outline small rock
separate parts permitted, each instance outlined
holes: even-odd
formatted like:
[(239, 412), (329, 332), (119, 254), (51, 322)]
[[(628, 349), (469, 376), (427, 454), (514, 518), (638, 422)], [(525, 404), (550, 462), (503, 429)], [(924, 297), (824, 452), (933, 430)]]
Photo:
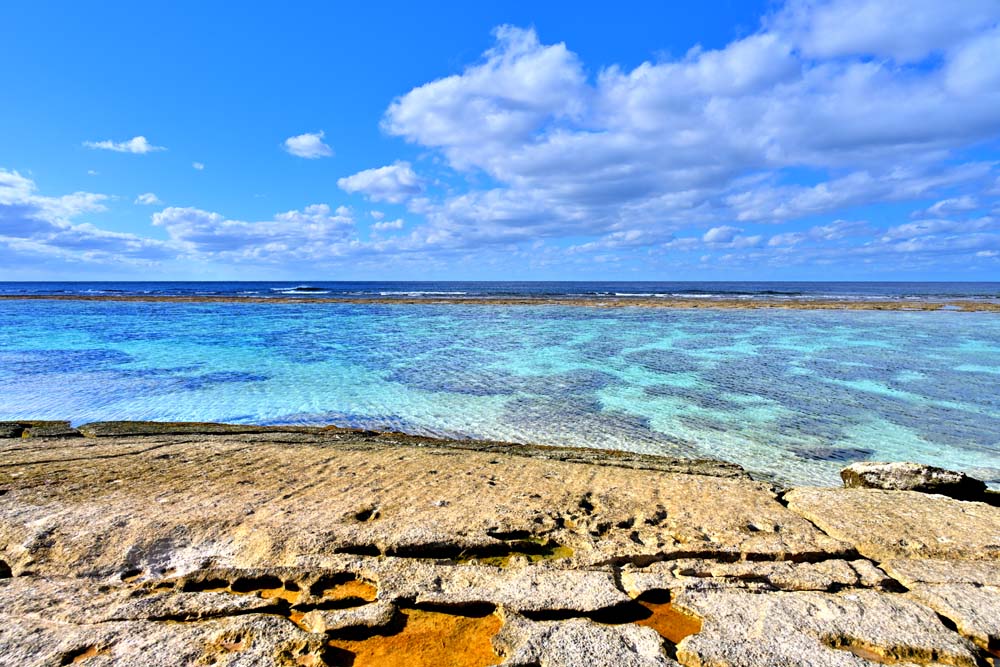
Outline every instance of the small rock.
[(970, 477), (966, 474), (919, 463), (901, 462), (884, 463), (876, 462), (857, 462), (845, 468), (840, 472), (845, 488), (870, 488), (886, 490), (905, 490), (944, 495), (959, 499), (980, 499), (986, 490), (986, 485), (983, 481)]

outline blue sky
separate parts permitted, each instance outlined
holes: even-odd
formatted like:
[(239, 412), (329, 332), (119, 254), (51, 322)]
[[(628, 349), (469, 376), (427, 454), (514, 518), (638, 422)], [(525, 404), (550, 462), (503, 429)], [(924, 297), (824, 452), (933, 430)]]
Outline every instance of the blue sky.
[(0, 279), (718, 279), (999, 280), (1000, 274), (1000, 6), (995, 0), (832, 0), (787, 2), (615, 3), (301, 3), (232, 9), (224, 3), (8, 3), (0, 9), (0, 57), (5, 64), (0, 105)]

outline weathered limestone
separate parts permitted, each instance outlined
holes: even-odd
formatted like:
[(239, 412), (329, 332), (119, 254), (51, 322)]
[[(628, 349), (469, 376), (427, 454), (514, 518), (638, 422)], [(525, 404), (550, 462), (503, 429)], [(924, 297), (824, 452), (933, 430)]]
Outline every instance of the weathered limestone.
[(408, 599), (418, 604), (441, 605), (458, 605), (493, 604), (516, 612), (549, 611), (573, 611), (583, 614), (629, 602), (631, 598), (617, 587), (611, 568), (576, 570), (521, 566), (504, 568), (491, 566), (461, 567), (414, 562), (410, 559), (387, 559), (362, 570), (379, 582), (380, 596), (391, 600)]
[(979, 500), (987, 489), (986, 484), (961, 472), (952, 471), (929, 465), (905, 462), (884, 463), (863, 461), (851, 464), (840, 472), (845, 488), (867, 488), (889, 490), (905, 490), (944, 495), (963, 500)]
[(80, 428), (88, 437), (43, 437), (29, 432), (0, 440), (0, 665), (342, 665), (486, 667), (490, 665), (862, 666), (876, 664), (980, 666), (997, 647), (997, 592), (1000, 588), (1000, 508), (914, 492), (858, 489), (796, 489), (782, 496), (727, 464), (498, 443), (454, 443), (390, 434), (326, 429), (120, 424)]
[(832, 537), (853, 545), (862, 555), (877, 561), (914, 558), (941, 558), (957, 560), (1000, 560), (1000, 508), (977, 502), (964, 502), (941, 496), (924, 494), (912, 491), (889, 491), (865, 489), (827, 489), (803, 488), (790, 491), (784, 496), (789, 508), (807, 519)]
[(503, 628), (494, 640), (499, 649), (509, 656), (501, 665), (513, 667), (577, 667), (585, 665), (613, 665), (621, 667), (676, 667), (678, 663), (667, 657), (660, 637), (652, 629), (631, 625), (613, 626), (601, 625), (585, 619), (573, 619), (563, 622), (534, 622), (515, 616), (508, 618)]
[(861, 559), (850, 561), (836, 559), (812, 563), (776, 562), (738, 562), (732, 563), (695, 559), (656, 562), (646, 567), (627, 566), (622, 569), (621, 584), (633, 598), (654, 590), (680, 589), (693, 581), (708, 580), (731, 587), (742, 587), (757, 590), (808, 591), (835, 591), (847, 588), (891, 588), (894, 583), (887, 575), (869, 561)]
[(962, 634), (971, 638), (983, 648), (1000, 648), (1000, 562), (972, 561), (961, 562), (942, 560), (894, 560), (884, 564), (885, 569), (909, 589), (910, 595), (953, 622)]
[(0, 421), (0, 439), (36, 437), (42, 438), (65, 437), (80, 437), (81, 433), (72, 427), (68, 421), (41, 421), (29, 420), (27, 421)]
[(791, 667), (805, 664), (856, 667), (878, 663), (938, 665), (945, 664), (960, 667), (974, 667), (977, 663), (977, 651), (971, 643), (945, 627), (931, 610), (902, 596), (872, 591), (854, 591), (835, 594), (808, 592), (779, 592), (763, 594), (731, 589), (700, 591), (696, 589), (682, 592), (676, 603), (703, 618), (703, 630), (681, 641), (677, 648), (678, 660), (684, 665), (700, 667), (737, 667), (763, 665), (774, 667)]
[(754, 559), (819, 558), (844, 554), (851, 549), (780, 505), (767, 485), (744, 479), (670, 473), (639, 468), (571, 463), (544, 458), (518, 457), (514, 466), (500, 454), (388, 440), (336, 431), (328, 435), (266, 434), (86, 439), (3, 449), (0, 484), (16, 481), (0, 510), (0, 543), (8, 544), (5, 558), (15, 573), (108, 575), (135, 570), (149, 577), (213, 567), (295, 566), (307, 561), (319, 565), (332, 553), (411, 557), (488, 559), (524, 556), (530, 559), (561, 560), (581, 565), (699, 556)]

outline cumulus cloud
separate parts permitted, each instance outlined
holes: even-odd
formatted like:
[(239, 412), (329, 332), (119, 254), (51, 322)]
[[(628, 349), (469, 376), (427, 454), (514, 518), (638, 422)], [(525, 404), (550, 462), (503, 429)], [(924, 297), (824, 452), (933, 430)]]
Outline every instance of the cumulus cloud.
[[(785, 266), (806, 263), (899, 267), (946, 261), (959, 268), (995, 260), (1000, 190), (995, 145), (1000, 133), (1000, 5), (994, 0), (888, 2), (884, 0), (788, 0), (763, 19), (759, 28), (716, 49), (691, 44), (688, 51), (626, 67), (606, 62), (584, 62), (560, 37), (513, 26), (497, 27), (491, 47), (467, 65), (402, 93), (388, 105), (380, 123), (385, 132), (419, 150), (424, 179), (404, 160), (343, 177), (336, 182), (343, 191), (407, 208), (406, 234), (374, 234), (362, 243), (336, 210), (318, 213), (309, 208), (254, 223), (195, 208), (167, 209), (157, 221), (174, 246), (203, 257), (227, 260), (377, 256), (469, 259), (475, 265), (490, 253), (504, 261), (588, 266), (629, 257), (638, 266), (693, 260), (692, 268), (707, 264)], [(294, 137), (305, 151), (325, 145), (319, 132)], [(371, 210), (374, 233), (396, 223)]]
[(342, 207), (332, 210), (328, 204), (314, 204), (299, 210), (294, 210), (279, 214), (270, 220), (253, 222), (229, 219), (220, 214), (191, 207), (169, 207), (153, 215), (152, 225), (164, 228), (172, 241), (189, 252), (229, 260), (279, 260), (324, 258), (340, 254), (351, 245), (354, 220), (349, 208)]
[(315, 133), (306, 133), (299, 135), (290, 137), (284, 141), (284, 149), (289, 153), (296, 156), (308, 159), (315, 159), (325, 157), (329, 157), (334, 154), (332, 148), (323, 141), (325, 134), (322, 130)]
[(78, 217), (104, 211), (109, 197), (102, 194), (81, 192), (55, 197), (40, 195), (34, 181), (16, 172), (0, 168), (0, 248), (19, 256), (58, 258), (62, 261), (123, 264), (147, 263), (169, 256), (171, 251), (162, 242), (132, 234), (107, 231), (86, 222), (75, 222)]
[(891, 58), (903, 63), (918, 61), (935, 52), (945, 51), (995, 24), (1000, 18), (1000, 6), (993, 0), (954, 0), (946, 3), (923, 0), (900, 2), (881, 0), (834, 0), (830, 2), (818, 2), (814, 0), (792, 0), (772, 19), (771, 27), (786, 37), (810, 57), (831, 58), (850, 56), (869, 56)]
[(377, 231), (396, 230), (402, 229), (404, 225), (404, 222), (402, 218), (390, 221), (380, 221), (372, 224), (371, 228)]
[(743, 230), (732, 226), (718, 226), (710, 229), (703, 235), (702, 240), (706, 243), (729, 243)]
[(979, 202), (976, 197), (969, 195), (962, 195), (962, 196), (944, 199), (937, 202), (923, 211), (917, 211), (912, 214), (912, 217), (944, 217), (976, 210), (979, 206)]
[(201, 171), (205, 169), (205, 165), (202, 163), (197, 161), (192, 163), (192, 168), (196, 170)]
[[(925, 37), (938, 60), (911, 66), (920, 39), (898, 42), (896, 26), (888, 22), (852, 44), (832, 33), (842, 13), (877, 11), (879, 3), (849, 2), (830, 3), (792, 2), (767, 19), (759, 31), (717, 49), (693, 48), (681, 58), (642, 63), (631, 70), (612, 65), (599, 70), (592, 81), (580, 59), (563, 43), (545, 44), (533, 30), (506, 26), (497, 30), (495, 45), (462, 72), (426, 83), (397, 98), (386, 111), (382, 126), (390, 134), (438, 152), (459, 175), (485, 175), (492, 189), (470, 189), (438, 199), (422, 199), (419, 208), (439, 238), (478, 244), (542, 237), (615, 234), (627, 225), (653, 239), (690, 226), (714, 227), (727, 220), (782, 223), (884, 202), (908, 201), (946, 193), (950, 188), (979, 186), (995, 176), (993, 163), (955, 162), (954, 151), (1000, 133), (1000, 86), (989, 87), (995, 61), (977, 56), (991, 40), (994, 2), (960, 3), (957, 9), (922, 0), (896, 10)], [(811, 185), (789, 177), (804, 168), (816, 175)], [(898, 57), (897, 63), (869, 59), (872, 53)], [(963, 74), (958, 86), (956, 69), (973, 68), (979, 78)]]
[(365, 170), (347, 177), (340, 178), (337, 183), (340, 188), (349, 193), (362, 193), (374, 201), (382, 201), (392, 203), (400, 203), (420, 193), (423, 189), (423, 181), (416, 174), (409, 163), (404, 161), (398, 161), (391, 165)]
[(149, 143), (145, 136), (140, 135), (125, 141), (117, 142), (109, 140), (99, 141), (85, 141), (83, 146), (93, 149), (108, 150), (116, 152), (140, 154), (166, 150), (166, 148)]
[(148, 192), (138, 195), (134, 202), (135, 204), (148, 205), (158, 205), (163, 203), (153, 192)]

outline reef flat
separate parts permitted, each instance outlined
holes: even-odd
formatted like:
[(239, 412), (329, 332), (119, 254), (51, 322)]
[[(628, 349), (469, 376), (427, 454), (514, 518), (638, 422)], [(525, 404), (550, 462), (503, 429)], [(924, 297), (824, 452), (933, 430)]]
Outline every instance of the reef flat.
[(473, 666), (640, 665), (733, 666), (996, 665), (1000, 649), (1000, 508), (986, 492), (978, 501), (920, 491), (861, 488), (779, 488), (754, 480), (733, 464), (600, 451), (443, 440), (331, 428), (230, 426), (215, 424), (100, 423), (73, 428), (65, 422), (6, 422), (0, 429), (0, 665), (432, 665)]
[(360, 304), (441, 305), (536, 306), (566, 306), (600, 308), (637, 307), (642, 308), (691, 309), (757, 309), (922, 311), (951, 310), (965, 312), (1000, 312), (1000, 302), (968, 299), (934, 300), (927, 299), (907, 300), (860, 300), (837, 298), (746, 299), (720, 298), (626, 297), (584, 297), (576, 298), (541, 296), (533, 297), (465, 297), (459, 296), (437, 297), (342, 297), (276, 296), (266, 297), (244, 296), (195, 296), (114, 294), (94, 295), (78, 294), (46, 295), (42, 294), (16, 295), (0, 295), (0, 301), (35, 300), (187, 303)]

